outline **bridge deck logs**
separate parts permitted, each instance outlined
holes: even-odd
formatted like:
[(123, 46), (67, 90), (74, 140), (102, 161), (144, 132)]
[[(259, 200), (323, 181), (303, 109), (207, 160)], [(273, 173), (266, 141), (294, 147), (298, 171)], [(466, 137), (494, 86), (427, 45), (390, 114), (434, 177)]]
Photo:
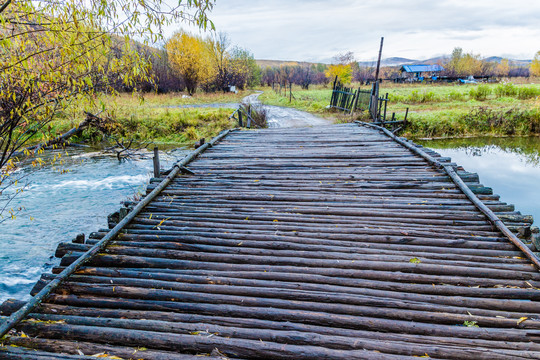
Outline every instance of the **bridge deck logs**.
[[(121, 359), (281, 359), (434, 359), (477, 360), (540, 359), (540, 273), (526, 257), (482, 214), (445, 173), (375, 129), (350, 124), (301, 129), (276, 129), (232, 132), (187, 167), (196, 174), (177, 176), (125, 229), (109, 246), (67, 279), (55, 292), (1, 341), (0, 359), (85, 359), (97, 354)], [(457, 166), (457, 172), (470, 189), (520, 237), (530, 237), (532, 220), (501, 201), (472, 174)], [(106, 234), (105, 228), (85, 239), (59, 245), (56, 255), (63, 258), (52, 274), (44, 274), (32, 292), (36, 293)], [(110, 228), (120, 220), (118, 214), (109, 218)], [(147, 188), (150, 193), (159, 179), (152, 180)], [(451, 162), (426, 149), (441, 162)]]

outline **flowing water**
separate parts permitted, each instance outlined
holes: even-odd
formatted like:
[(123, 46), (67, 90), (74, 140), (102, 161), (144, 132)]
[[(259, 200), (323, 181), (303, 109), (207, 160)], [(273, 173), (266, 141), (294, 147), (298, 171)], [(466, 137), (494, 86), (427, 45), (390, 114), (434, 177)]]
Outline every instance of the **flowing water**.
[[(29, 184), (21, 195), (17, 196), (10, 207), (17, 208), (24, 205), (25, 210), (14, 219), (0, 223), (0, 303), (9, 298), (28, 299), (30, 290), (42, 273), (47, 272), (59, 262), (54, 256), (54, 251), (60, 242), (69, 241), (81, 232), (87, 234), (106, 226), (106, 216), (120, 208), (122, 201), (134, 196), (143, 190), (152, 172), (152, 163), (151, 159), (120, 162), (113, 156), (104, 156), (94, 150), (77, 150), (62, 156), (63, 165), (46, 166), (38, 170), (28, 166), (22, 168), (20, 175), (25, 175), (25, 179)], [(246, 97), (243, 101), (258, 106), (264, 106), (267, 112), (269, 127), (303, 127), (329, 124), (328, 121), (295, 109), (262, 105), (257, 99), (259, 93)], [(176, 159), (183, 156), (180, 151), (166, 156), (161, 155), (162, 167), (167, 168)], [(184, 107), (213, 107), (236, 108), (239, 104), (219, 104), (189, 105)], [(45, 162), (64, 152), (46, 152)]]
[(502, 138), (479, 137), (478, 138), (424, 141), (416, 141), (424, 146), (434, 149), (443, 156), (451, 157), (454, 162), (462, 166), (468, 171), (478, 173), (480, 177), (480, 182), (487, 186), (492, 187), (495, 194), (500, 195), (502, 201), (515, 205), (517, 210), (524, 214), (534, 215), (536, 225), (540, 222), (540, 137), (524, 137)]
[[(144, 188), (153, 171), (152, 161), (149, 155), (144, 159), (119, 162), (116, 157), (103, 155), (95, 150), (79, 150), (72, 150), (66, 155), (64, 151), (47, 152), (43, 159), (47, 162), (54, 156), (62, 155), (62, 164), (57, 162), (55, 166), (45, 166), (37, 170), (30, 166), (23, 167), (17, 176), (25, 175), (24, 182), (28, 184), (23, 192), (15, 198), (10, 207), (17, 208), (22, 205), (25, 209), (14, 219), (8, 219), (0, 224), (0, 303), (8, 298), (27, 299), (31, 288), (43, 272), (47, 272), (59, 261), (53, 256), (58, 243), (72, 240), (78, 233), (88, 233), (106, 227), (106, 215), (119, 209), (122, 201), (138, 195)], [(168, 168), (176, 158), (182, 158), (186, 151), (179, 150), (166, 154), (162, 152), (159, 157), (163, 168)]]

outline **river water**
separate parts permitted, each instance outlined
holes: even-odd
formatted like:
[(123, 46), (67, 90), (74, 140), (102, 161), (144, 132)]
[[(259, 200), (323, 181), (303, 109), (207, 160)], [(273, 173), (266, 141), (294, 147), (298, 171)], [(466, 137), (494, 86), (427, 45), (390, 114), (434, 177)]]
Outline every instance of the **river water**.
[(477, 138), (424, 141), (416, 141), (424, 146), (434, 149), (443, 156), (451, 157), (454, 162), (462, 166), (468, 171), (478, 173), (480, 177), (480, 182), (487, 186), (492, 187), (495, 194), (500, 195), (502, 201), (515, 205), (517, 210), (524, 214), (533, 215), (537, 226), (540, 222), (540, 137), (523, 137), (501, 138), (480, 137)]
[[(8, 219), (0, 223), (0, 303), (8, 298), (27, 299), (31, 288), (43, 272), (48, 272), (59, 261), (53, 256), (58, 243), (72, 240), (79, 233), (89, 233), (108, 226), (106, 216), (119, 209), (122, 201), (132, 198), (142, 191), (153, 171), (152, 161), (149, 154), (144, 158), (119, 162), (115, 156), (104, 155), (94, 149), (79, 150), (49, 151), (43, 158), (46, 163), (54, 156), (61, 156), (62, 164), (58, 163), (54, 166), (45, 166), (36, 170), (30, 166), (24, 167), (16, 176), (25, 175), (24, 182), (28, 184), (23, 192), (9, 206), (17, 209), (20, 205), (25, 208), (15, 219)], [(187, 152), (179, 150), (168, 154), (160, 153), (161, 167), (168, 168), (176, 158), (181, 158)]]

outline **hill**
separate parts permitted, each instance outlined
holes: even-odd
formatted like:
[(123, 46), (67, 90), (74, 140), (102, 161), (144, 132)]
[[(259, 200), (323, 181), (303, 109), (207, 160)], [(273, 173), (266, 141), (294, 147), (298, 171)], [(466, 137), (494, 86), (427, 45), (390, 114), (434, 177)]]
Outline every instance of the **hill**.
[[(424, 60), (411, 59), (400, 57), (393, 57), (382, 59), (380, 64), (383, 66), (398, 66), (414, 64), (430, 65), (441, 64), (445, 64), (448, 60), (450, 56), (439, 56)], [(282, 65), (307, 65), (320, 64), (311, 62), (296, 61), (272, 60), (260, 59), (255, 62), (261, 67), (278, 67)], [(514, 66), (529, 66), (532, 60), (526, 60), (510, 59), (510, 64)], [(372, 61), (360, 61), (358, 62), (361, 67), (374, 67), (376, 64), (376, 60)], [(492, 56), (482, 59), (488, 62), (495, 62), (499, 63), (504, 57)], [(329, 64), (321, 63), (327, 65)]]
[(273, 60), (259, 59), (261, 60), (256, 60), (257, 65), (258, 65), (263, 68), (268, 67), (279, 67), (282, 65), (289, 65), (293, 66), (298, 65), (317, 65), (318, 63), (299, 61), (293, 61), (277, 60)]

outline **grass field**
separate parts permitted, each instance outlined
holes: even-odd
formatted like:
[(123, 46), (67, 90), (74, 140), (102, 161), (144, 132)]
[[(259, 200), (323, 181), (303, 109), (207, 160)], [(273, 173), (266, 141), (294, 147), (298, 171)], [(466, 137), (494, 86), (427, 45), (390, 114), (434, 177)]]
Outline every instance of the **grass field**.
[[(514, 85), (510, 83), (470, 85), (444, 84), (404, 84), (382, 83), (380, 94), (389, 93), (388, 118), (395, 111), (397, 119), (402, 119), (408, 107), (410, 123), (404, 134), (411, 137), (441, 137), (469, 135), (527, 135), (540, 133), (540, 84), (522, 84)], [(345, 118), (334, 111), (326, 109), (331, 95), (331, 89), (318, 86), (306, 91), (299, 88), (293, 88), (294, 99), (289, 104), (289, 98), (278, 94), (267, 88), (260, 98), (264, 103), (281, 106), (290, 106), (343, 122)]]
[[(135, 95), (127, 94), (121, 94), (115, 97), (111, 96), (104, 96), (101, 100), (110, 116), (114, 120), (111, 126), (114, 136), (158, 143), (179, 144), (188, 144), (200, 138), (208, 139), (216, 135), (221, 131), (235, 126), (234, 122), (228, 119), (236, 107), (226, 108), (179, 108), (174, 106), (219, 103), (239, 103), (243, 97), (249, 95), (250, 91), (235, 93), (216, 93), (210, 94), (198, 93), (191, 97), (184, 97), (180, 94), (145, 94), (142, 99)], [(49, 138), (54, 134), (58, 135), (77, 125), (85, 116), (83, 110), (89, 109), (79, 105), (62, 114), (53, 122), (50, 133), (44, 137)], [(92, 139), (97, 140), (99, 134), (94, 130), (90, 129), (83, 134), (82, 139)], [(103, 105), (99, 104), (89, 112), (98, 113)]]
[[(397, 119), (402, 119), (408, 107), (410, 123), (402, 134), (413, 138), (473, 136), (478, 135), (528, 135), (540, 133), (540, 84), (491, 84), (487, 85), (417, 84), (413, 85), (382, 83), (381, 94), (389, 93), (388, 118), (395, 112)], [(184, 97), (180, 94), (144, 94), (144, 101), (130, 94), (122, 94), (116, 97), (105, 96), (100, 100), (114, 120), (112, 128), (114, 135), (124, 138), (173, 144), (188, 144), (200, 138), (211, 138), (222, 130), (235, 125), (229, 118), (234, 108), (179, 108), (174, 106), (216, 103), (237, 103), (252, 91), (245, 91), (237, 94), (227, 93), (204, 94), (199, 92), (193, 97)], [(350, 121), (351, 117), (327, 108), (331, 94), (331, 87), (313, 86), (307, 91), (293, 86), (293, 100), (289, 103), (289, 96), (279, 95), (270, 88), (261, 88), (264, 92), (259, 99), (266, 104), (293, 107), (339, 122)], [(97, 114), (102, 105), (98, 105), (93, 108), (79, 105), (58, 116), (47, 134), (43, 134), (43, 138), (50, 138), (71, 129), (84, 118), (84, 109)], [(95, 131), (89, 130), (83, 134), (82, 139), (98, 138)], [(354, 119), (363, 119), (367, 114), (356, 114)]]

